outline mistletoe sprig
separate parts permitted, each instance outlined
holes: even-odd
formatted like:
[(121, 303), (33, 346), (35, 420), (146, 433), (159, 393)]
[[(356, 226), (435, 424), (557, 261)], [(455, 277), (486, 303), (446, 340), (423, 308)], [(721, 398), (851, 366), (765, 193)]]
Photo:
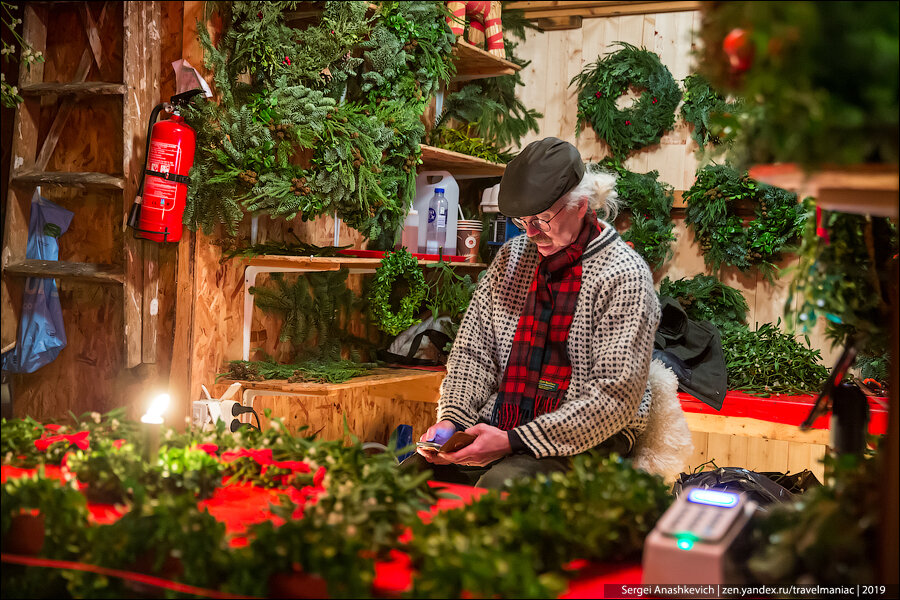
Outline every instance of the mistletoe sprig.
[[(578, 119), (576, 135), (580, 134), (585, 124), (590, 124), (600, 138), (608, 144), (613, 157), (621, 163), (632, 151), (657, 143), (665, 132), (673, 126), (675, 119), (675, 110), (681, 100), (681, 91), (668, 69), (653, 52), (622, 42), (615, 42), (621, 49), (600, 59), (588, 66), (571, 80), (570, 87), (575, 84), (578, 95)], [(615, 101), (630, 89), (643, 92), (631, 107), (619, 109)]]
[(757, 330), (752, 330), (741, 324), (724, 323), (720, 325), (722, 344), (725, 357), (729, 388), (760, 396), (784, 393), (817, 393), (828, 375), (828, 370), (821, 362), (821, 351), (812, 348), (808, 336), (804, 336), (805, 346), (797, 341), (793, 335), (780, 331), (781, 319), (774, 323), (757, 324)]
[(617, 172), (616, 192), (631, 214), (629, 228), (622, 233), (622, 239), (632, 244), (634, 248), (653, 269), (658, 268), (673, 255), (672, 243), (675, 241), (674, 224), (671, 218), (671, 212), (674, 201), (674, 191), (671, 185), (659, 180), (657, 170), (642, 174), (631, 172), (621, 163), (608, 159), (600, 162), (602, 167)]
[[(744, 272), (756, 266), (770, 281), (774, 275), (777, 261), (781, 260), (782, 253), (796, 243), (806, 220), (806, 214), (796, 195), (785, 190), (754, 181), (745, 173), (741, 173), (727, 165), (710, 165), (698, 170), (694, 185), (683, 195), (687, 205), (686, 222), (693, 230), (707, 265), (717, 271), (724, 265), (734, 266)], [(746, 225), (738, 212), (739, 206), (748, 204), (754, 208), (756, 218)]]

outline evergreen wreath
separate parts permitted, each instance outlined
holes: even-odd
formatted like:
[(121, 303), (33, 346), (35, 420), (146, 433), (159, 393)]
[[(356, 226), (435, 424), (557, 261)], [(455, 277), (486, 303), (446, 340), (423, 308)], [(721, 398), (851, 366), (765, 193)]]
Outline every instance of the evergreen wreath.
[(683, 80), (685, 89), (680, 114), (684, 121), (693, 125), (692, 137), (702, 150), (709, 143), (716, 145), (722, 143), (724, 136), (718, 129), (715, 122), (718, 116), (724, 116), (736, 111), (740, 107), (740, 102), (730, 103), (718, 92), (712, 88), (706, 78), (698, 74), (691, 74)]
[(674, 201), (674, 192), (672, 186), (658, 180), (658, 171), (653, 171), (643, 174), (631, 172), (620, 163), (607, 159), (599, 163), (606, 169), (617, 172), (616, 192), (631, 212), (630, 227), (620, 235), (625, 242), (630, 242), (632, 246), (645, 260), (652, 269), (659, 268), (665, 260), (673, 256), (672, 243), (675, 239), (673, 222), (671, 218), (671, 212)]
[[(384, 257), (373, 278), (369, 299), (370, 303), (369, 310), (374, 323), (382, 331), (395, 336), (411, 326), (418, 324), (420, 320), (415, 316), (429, 289), (416, 259), (404, 247)], [(408, 282), (410, 289), (401, 301), (399, 311), (395, 313), (391, 307), (390, 298), (394, 285), (398, 277), (402, 277)]]
[[(614, 158), (621, 161), (632, 151), (658, 142), (663, 134), (674, 125), (675, 111), (682, 97), (681, 91), (667, 67), (662, 63), (657, 55), (645, 49), (636, 47), (624, 42), (615, 42), (623, 49), (599, 59), (573, 78), (569, 85), (576, 84), (578, 93), (578, 121), (575, 134), (579, 136), (585, 123), (589, 123), (598, 135), (607, 143)], [(630, 88), (643, 92), (633, 105), (620, 110), (615, 103)]]
[[(710, 165), (698, 170), (695, 182), (683, 197), (687, 203), (686, 222), (692, 229), (704, 256), (704, 262), (716, 271), (723, 265), (729, 265), (745, 271), (755, 266), (771, 281), (776, 269), (775, 264), (787, 247), (796, 243), (806, 220), (806, 214), (796, 195), (783, 189), (756, 182), (745, 172), (741, 173), (727, 165)], [(745, 224), (737, 209), (741, 203), (752, 203), (756, 218)]]
[(659, 297), (667, 296), (677, 299), (690, 319), (699, 321), (708, 320), (721, 329), (727, 324), (742, 324), (746, 323), (749, 306), (741, 291), (728, 285), (710, 275), (698, 274), (691, 278), (683, 278), (673, 281), (666, 277), (661, 282), (659, 288)]

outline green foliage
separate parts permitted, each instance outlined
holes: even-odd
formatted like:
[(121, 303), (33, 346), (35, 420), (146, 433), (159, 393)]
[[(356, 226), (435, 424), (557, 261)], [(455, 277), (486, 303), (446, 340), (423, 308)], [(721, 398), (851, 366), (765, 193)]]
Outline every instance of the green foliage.
[[(587, 66), (570, 81), (570, 87), (575, 83), (578, 96), (578, 119), (576, 135), (580, 134), (585, 124), (590, 124), (600, 138), (608, 144), (613, 157), (621, 163), (630, 152), (659, 142), (663, 134), (673, 126), (675, 118), (675, 110), (681, 100), (681, 91), (668, 69), (655, 54), (645, 49), (636, 47), (624, 42), (615, 42), (621, 49), (602, 58)], [(630, 88), (643, 92), (632, 106), (619, 110), (615, 101)]]
[[(84, 496), (72, 485), (45, 477), (43, 465), (34, 475), (21, 477), (10, 477), (2, 486), (0, 505), (2, 509), (2, 532), (4, 552), (9, 552), (13, 542), (24, 543), (34, 542), (30, 537), (35, 536), (36, 531), (26, 529), (25, 531), (12, 530), (14, 522), (36, 511), (38, 521), (36, 526), (40, 527), (42, 520), (44, 537), (38, 556), (45, 558), (63, 560), (81, 560), (78, 549), (84, 547), (88, 528), (88, 512)], [(62, 571), (54, 569), (43, 569), (4, 563), (2, 571), (3, 597), (17, 598), (30, 597), (38, 598), (59, 597), (65, 595), (65, 579)], [(12, 541), (9, 536), (14, 532), (18, 538)]]
[(673, 255), (672, 243), (675, 239), (673, 222), (671, 218), (671, 212), (674, 201), (674, 191), (671, 185), (658, 180), (658, 172), (654, 171), (644, 174), (630, 172), (624, 165), (608, 158), (600, 163), (604, 168), (615, 171), (617, 175), (616, 190), (619, 198), (631, 212), (629, 229), (622, 233), (622, 240), (632, 243), (634, 248), (654, 270), (659, 267)]
[(749, 570), (758, 582), (771, 585), (788, 585), (801, 582), (806, 585), (845, 585), (849, 582), (862, 585), (880, 583), (875, 558), (881, 553), (879, 539), (885, 532), (880, 526), (884, 498), (881, 491), (887, 471), (884, 464), (887, 450), (883, 443), (875, 458), (846, 454), (836, 457), (826, 455), (825, 464), (827, 484), (808, 490), (794, 502), (774, 504), (754, 522), (752, 538), (754, 545), (748, 561)]
[[(822, 225), (830, 240), (819, 238), (812, 202), (807, 202), (808, 215), (799, 252), (800, 260), (793, 277), (785, 309), (788, 325), (810, 331), (821, 316), (827, 319), (826, 333), (834, 346), (846, 344), (852, 336), (860, 350), (869, 355), (883, 354), (888, 348), (890, 313), (888, 298), (892, 275), (898, 247), (896, 226), (888, 219), (833, 212), (823, 212)], [(802, 302), (796, 311), (792, 308), (798, 295)]]
[[(8, 37), (5, 32), (2, 42), (3, 58), (4, 62), (17, 61), (29, 71), (32, 64), (44, 62), (43, 52), (34, 50), (17, 31), (17, 27), (22, 24), (22, 19), (16, 18), (17, 5), (2, 1), (2, 15), (0, 15), (4, 27), (9, 33)], [(0, 104), (7, 108), (15, 108), (23, 99), (17, 87), (7, 82), (4, 78), (0, 83)], [(21, 45), (21, 52), (17, 52), (16, 45)]]
[(724, 323), (721, 327), (721, 338), (728, 376), (728, 388), (764, 397), (773, 394), (817, 393), (828, 375), (828, 369), (821, 364), (821, 352), (811, 348), (808, 336), (804, 336), (805, 346), (800, 343), (791, 335), (780, 330), (781, 319), (776, 323), (757, 324), (757, 330), (751, 330), (744, 325)]
[[(898, 114), (900, 31), (897, 2), (818, 2), (722, 2), (704, 9), (700, 45), (704, 54), (697, 59), (702, 71), (715, 87), (742, 97), (748, 110), (727, 123), (735, 132), (729, 159), (742, 167), (754, 164), (787, 161), (810, 167), (826, 164), (851, 164), (863, 162), (898, 162)], [(735, 74), (722, 50), (724, 37), (735, 28), (746, 30), (752, 60), (747, 71)]]
[(291, 229), (290, 233), (296, 240), (291, 243), (273, 240), (245, 246), (235, 246), (223, 251), (223, 260), (227, 260), (235, 257), (250, 258), (267, 255), (298, 256), (337, 257), (339, 251), (351, 247), (347, 246), (336, 247), (332, 246), (322, 247), (300, 241)]
[(232, 236), (245, 212), (263, 213), (275, 218), (308, 220), (335, 213), (349, 226), (371, 239), (396, 231), (414, 198), (415, 170), (425, 129), (419, 118), (440, 82), (448, 82), (454, 70), (451, 54), (453, 38), (443, 19), (446, 8), (439, 2), (385, 2), (370, 17), (368, 2), (325, 2), (320, 20), (305, 28), (294, 27), (284, 16), (297, 2), (236, 2), (219, 8), (227, 25), (224, 34), (215, 46), (203, 26), (200, 33), (221, 105), (201, 101), (187, 113), (189, 122), (198, 132), (198, 155), (192, 172), (184, 223), (209, 233), (221, 223)]
[(409, 550), (417, 573), (413, 581), (412, 596), (418, 598), (453, 598), (467, 592), (474, 597), (558, 598), (565, 588), (562, 566), (575, 559), (610, 562), (639, 556), (645, 538), (671, 501), (667, 488), (660, 478), (632, 468), (630, 463), (616, 458), (602, 458), (592, 455), (575, 456), (572, 471), (512, 483), (504, 492), (489, 491), (463, 510), (444, 511), (437, 514), (430, 524), (414, 523)]
[(864, 380), (870, 378), (872, 378), (883, 384), (889, 383), (889, 372), (891, 361), (890, 352), (886, 352), (879, 356), (872, 356), (858, 355), (855, 362), (855, 366), (859, 371), (860, 378)]
[(747, 301), (739, 290), (731, 287), (712, 276), (697, 273), (693, 278), (682, 278), (672, 282), (667, 276), (660, 282), (659, 295), (672, 297), (678, 300), (690, 319), (699, 321), (708, 320), (721, 329), (727, 325), (745, 324), (749, 307)]
[(315, 272), (300, 274), (292, 284), (288, 283), (281, 273), (272, 274), (271, 278), (277, 288), (254, 286), (249, 290), (254, 296), (256, 305), (264, 312), (280, 315), (284, 318), (278, 341), (289, 341), (297, 351), (297, 356), (302, 359), (314, 359), (326, 361), (340, 361), (343, 343), (358, 346), (365, 343), (348, 332), (348, 327), (351, 315), (362, 306), (363, 301), (354, 294), (346, 285), (349, 269), (344, 268), (333, 272)]
[(455, 129), (443, 126), (433, 129), (429, 134), (429, 143), (432, 145), (478, 158), (494, 163), (505, 163), (512, 159), (510, 155), (500, 150), (489, 141), (472, 135), (472, 130), (474, 126), (470, 124), (464, 128)]
[(282, 379), (296, 381), (305, 381), (323, 383), (341, 383), (354, 377), (365, 375), (376, 364), (347, 360), (326, 361), (320, 360), (310, 360), (287, 364), (277, 363), (271, 360), (257, 361), (242, 361), (236, 360), (229, 362), (229, 371), (223, 375), (233, 380), (260, 381), (271, 379)]
[[(411, 326), (418, 324), (420, 320), (415, 316), (428, 292), (428, 287), (421, 269), (416, 260), (404, 247), (396, 251), (385, 255), (373, 279), (369, 297), (369, 310), (373, 323), (381, 330), (391, 335), (395, 336)], [(409, 291), (400, 302), (399, 310), (395, 312), (390, 301), (392, 291), (399, 278), (405, 279), (409, 287)]]
[(432, 280), (425, 302), (425, 306), (431, 313), (433, 317), (447, 316), (453, 321), (459, 323), (467, 310), (476, 286), (470, 275), (459, 276), (450, 264), (441, 260), (433, 269), (431, 274)]
[[(698, 170), (694, 185), (683, 195), (687, 205), (685, 222), (693, 229), (695, 237), (704, 255), (704, 262), (717, 272), (723, 265), (734, 266), (744, 272), (756, 266), (770, 281), (775, 273), (776, 263), (781, 260), (783, 250), (797, 242), (806, 220), (806, 213), (794, 193), (754, 181), (745, 172), (741, 173), (727, 165), (710, 165)], [(756, 218), (746, 224), (737, 210), (747, 205), (753, 206)]]
[[(516, 95), (516, 88), (524, 85), (520, 70), (514, 74), (478, 80), (470, 83), (457, 92), (446, 95), (444, 115), (439, 119), (438, 125), (452, 118), (475, 128), (475, 134), (497, 149), (508, 149), (519, 146), (522, 138), (530, 132), (539, 133), (538, 120), (543, 116), (540, 112), (525, 106)], [(524, 42), (526, 29), (540, 31), (532, 22), (525, 19), (523, 11), (506, 7), (508, 3), (504, 1), (501, 16), (506, 59), (524, 69), (531, 63), (516, 56), (517, 39)], [(468, 96), (469, 108), (458, 110), (452, 107), (462, 103), (461, 94)]]
[(683, 102), (680, 113), (684, 121), (693, 125), (692, 136), (702, 151), (704, 147), (711, 143), (716, 145), (722, 143), (726, 134), (716, 127), (716, 117), (724, 116), (729, 117), (740, 110), (740, 102), (732, 103), (727, 102), (718, 91), (713, 90), (706, 78), (698, 74), (691, 74), (683, 80), (684, 86)]

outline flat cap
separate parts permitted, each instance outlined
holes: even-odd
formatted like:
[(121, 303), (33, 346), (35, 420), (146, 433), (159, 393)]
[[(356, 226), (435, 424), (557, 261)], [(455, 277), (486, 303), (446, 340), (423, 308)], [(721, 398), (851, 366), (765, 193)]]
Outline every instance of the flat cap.
[(507, 165), (501, 181), (499, 193), (499, 211), (507, 216), (516, 217), (536, 215), (547, 210), (560, 198), (575, 187), (583, 178), (585, 170), (579, 151), (571, 144), (553, 136), (531, 143)]

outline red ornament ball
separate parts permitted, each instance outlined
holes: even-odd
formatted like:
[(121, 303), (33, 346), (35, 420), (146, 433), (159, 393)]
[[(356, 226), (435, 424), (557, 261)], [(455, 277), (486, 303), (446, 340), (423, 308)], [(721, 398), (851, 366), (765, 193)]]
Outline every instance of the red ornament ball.
[(754, 49), (748, 33), (744, 30), (739, 28), (735, 28), (724, 38), (722, 47), (724, 52), (728, 57), (732, 72), (743, 72), (750, 68), (752, 64), (754, 53)]

